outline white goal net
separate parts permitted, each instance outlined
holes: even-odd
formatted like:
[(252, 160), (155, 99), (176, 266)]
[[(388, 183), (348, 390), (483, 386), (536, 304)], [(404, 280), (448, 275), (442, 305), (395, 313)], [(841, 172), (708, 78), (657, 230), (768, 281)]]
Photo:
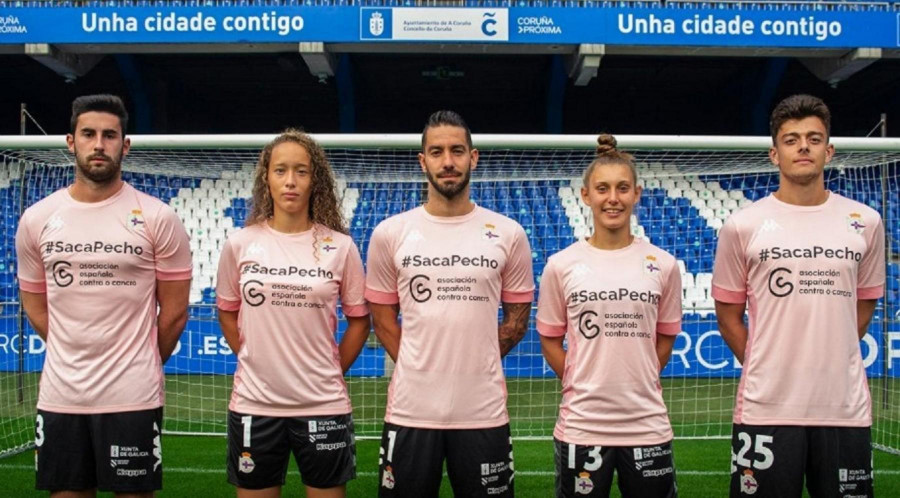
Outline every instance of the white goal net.
[[(722, 438), (730, 436), (732, 407), (740, 369), (718, 333), (709, 292), (718, 229), (732, 212), (775, 190), (779, 179), (767, 156), (767, 137), (725, 137), (619, 136), (619, 147), (635, 153), (644, 193), (631, 224), (634, 232), (675, 255), (683, 274), (684, 320), (671, 360), (661, 374), (665, 398), (677, 438)], [(272, 135), (227, 135), (223, 136), (132, 136), (133, 148), (124, 165), (124, 178), (136, 188), (162, 199), (176, 210), (191, 235), (194, 270), (191, 292), (190, 319), (175, 354), (165, 366), (167, 398), (164, 430), (169, 433), (223, 434), (236, 359), (224, 341), (216, 319), (214, 287), (219, 252), (226, 237), (243, 225), (248, 213), (252, 171), (259, 151)], [(73, 158), (64, 150), (64, 137), (0, 137), (0, 446), (0, 457), (32, 446), (35, 402), (46, 345), (24, 321), (18, 299), (14, 237), (22, 210), (73, 180)], [(591, 232), (591, 216), (580, 200), (581, 174), (594, 155), (595, 136), (552, 136), (474, 135), (482, 156), (472, 178), (472, 197), (478, 203), (516, 219), (529, 234), (536, 280), (550, 255)], [(888, 284), (869, 331), (861, 345), (874, 405), (873, 441), (878, 448), (900, 452), (900, 292), (897, 260), (900, 256), (900, 140), (833, 138), (838, 153), (826, 171), (827, 188), (876, 208), (886, 221)], [(384, 218), (423, 203), (424, 179), (417, 162), (419, 135), (318, 135), (338, 176), (343, 212), (364, 260), (371, 231)], [(542, 358), (533, 315), (527, 336), (503, 361), (508, 386), (512, 433), (517, 438), (549, 438), (557, 415), (560, 384)], [(392, 365), (373, 335), (347, 376), (358, 437), (379, 437)]]

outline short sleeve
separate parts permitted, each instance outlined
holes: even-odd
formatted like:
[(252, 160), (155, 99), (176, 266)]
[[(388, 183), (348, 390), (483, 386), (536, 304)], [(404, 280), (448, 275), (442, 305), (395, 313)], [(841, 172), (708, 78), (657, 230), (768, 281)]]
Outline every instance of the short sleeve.
[(365, 298), (365, 277), (361, 257), (358, 249), (355, 243), (350, 239), (349, 244), (350, 246), (346, 253), (340, 289), (342, 308), (344, 315), (354, 317), (367, 315), (369, 313)]
[(400, 303), (397, 284), (397, 270), (394, 263), (394, 256), (390, 236), (387, 232), (387, 225), (382, 221), (373, 231), (368, 247), (365, 292), (365, 298), (371, 303), (388, 305)]
[(27, 212), (20, 221), (16, 234), (15, 242), (17, 263), (17, 273), (20, 289), (27, 292), (36, 293), (46, 293), (46, 275), (38, 240), (31, 235), (31, 222)]
[(872, 230), (866, 230), (866, 239), (867, 249), (860, 263), (858, 271), (857, 294), (858, 299), (877, 299), (883, 296), (884, 292), (885, 276), (885, 231), (881, 217), (876, 214), (877, 217)]
[(240, 281), (240, 270), (232, 241), (230, 237), (226, 241), (221, 251), (217, 273), (216, 295), (217, 307), (222, 310), (227, 311), (235, 311), (239, 310), (241, 306)]
[(721, 302), (737, 304), (746, 303), (748, 270), (744, 254), (744, 249), (741, 244), (739, 231), (732, 216), (724, 224), (720, 231), (714, 264), (711, 294), (714, 299)]
[(526, 234), (520, 225), (516, 224), (515, 236), (512, 242), (507, 262), (501, 274), (502, 283), (501, 292), (501, 301), (505, 303), (531, 303), (534, 298), (534, 281), (531, 250)]
[(668, 265), (667, 274), (662, 286), (662, 293), (658, 309), (657, 323), (656, 330), (658, 334), (671, 335), (678, 335), (681, 331), (682, 313), (682, 288), (681, 275), (675, 263), (675, 259), (671, 259), (671, 264)]
[(155, 249), (156, 279), (166, 281), (187, 280), (191, 279), (192, 267), (192, 261), (189, 238), (181, 221), (173, 210), (164, 204), (157, 214), (156, 226), (153, 234)]
[(555, 261), (551, 259), (546, 266), (541, 278), (537, 310), (537, 329), (539, 334), (550, 337), (557, 337), (565, 335), (567, 327), (567, 313), (565, 291), (560, 281), (560, 276)]

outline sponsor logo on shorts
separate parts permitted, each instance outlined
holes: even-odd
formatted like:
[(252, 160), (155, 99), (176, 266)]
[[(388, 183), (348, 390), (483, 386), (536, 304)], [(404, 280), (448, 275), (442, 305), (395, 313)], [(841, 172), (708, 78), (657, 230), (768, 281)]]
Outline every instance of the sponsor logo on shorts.
[(486, 495), (499, 495), (505, 493), (509, 490), (509, 484), (505, 484), (497, 487), (490, 487), (486, 488)]
[(308, 432), (313, 433), (317, 432), (317, 421), (313, 420), (309, 420), (311, 421), (308, 421)]
[(575, 493), (587, 495), (591, 493), (594, 488), (594, 484), (590, 478), (590, 474), (587, 472), (581, 472), (575, 479)]
[(148, 473), (147, 469), (128, 469), (116, 468), (116, 476), (133, 477), (144, 476)]
[(642, 477), (658, 477), (663, 476), (669, 474), (673, 472), (673, 467), (667, 467), (660, 469), (650, 469), (642, 471)]
[(392, 470), (391, 466), (386, 466), (382, 477), (381, 486), (389, 489), (393, 489), (395, 484), (395, 479)]
[(251, 473), (255, 468), (255, 462), (253, 461), (249, 452), (243, 452), (239, 458), (238, 467), (239, 472), (247, 473)]
[(753, 471), (748, 469), (744, 471), (740, 478), (740, 492), (746, 494), (753, 495), (757, 492), (758, 488), (758, 484), (753, 475)]
[(491, 483), (495, 482), (499, 480), (499, 476), (497, 475), (494, 475), (490, 476), (486, 476), (481, 478), (482, 486), (486, 486)]
[(316, 443), (316, 451), (333, 451), (338, 449), (347, 448), (347, 443), (343, 441), (335, 443)]
[(481, 476), (485, 476), (490, 474), (490, 464), (485, 463), (481, 463)]
[(642, 453), (642, 449), (640, 448), (634, 448), (633, 451), (633, 455), (635, 460), (640, 460), (643, 458)]
[(847, 469), (843, 468), (839, 470), (839, 480), (842, 482), (846, 482), (848, 479), (848, 473)]

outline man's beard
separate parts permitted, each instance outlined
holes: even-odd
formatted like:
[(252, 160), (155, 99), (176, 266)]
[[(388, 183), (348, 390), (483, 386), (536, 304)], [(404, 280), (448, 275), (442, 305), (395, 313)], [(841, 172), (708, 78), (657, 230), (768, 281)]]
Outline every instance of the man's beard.
[[(106, 184), (112, 182), (118, 175), (121, 170), (121, 162), (122, 158), (120, 150), (120, 154), (117, 159), (106, 155), (93, 154), (86, 157), (83, 163), (76, 151), (76, 163), (79, 173), (92, 182), (100, 184)], [(93, 166), (90, 161), (95, 158), (104, 159), (108, 161), (101, 166)]]
[(455, 184), (442, 185), (437, 181), (438, 179), (433, 176), (431, 172), (426, 169), (426, 176), (429, 182), (435, 189), (439, 193), (448, 200), (452, 200), (459, 196), (466, 188), (470, 182), (471, 169), (468, 169)]

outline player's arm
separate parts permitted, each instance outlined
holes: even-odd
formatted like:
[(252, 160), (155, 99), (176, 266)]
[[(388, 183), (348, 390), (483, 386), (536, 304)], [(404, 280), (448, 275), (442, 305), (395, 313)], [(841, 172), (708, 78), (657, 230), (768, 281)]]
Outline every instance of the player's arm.
[(877, 304), (877, 299), (857, 299), (857, 306), (858, 335), (860, 340), (866, 335)]
[(502, 302), (503, 315), (503, 319), (498, 328), (498, 333), (500, 352), (501, 358), (507, 354), (519, 343), (526, 333), (530, 316), (531, 303), (514, 303)]
[(560, 379), (563, 377), (565, 367), (566, 353), (563, 344), (565, 337), (564, 335), (558, 336), (550, 336), (540, 335), (542, 353), (547, 363)]
[(229, 311), (219, 308), (218, 311), (218, 319), (222, 333), (232, 352), (236, 355), (238, 354), (240, 347), (240, 342), (238, 326), (238, 311)]
[(340, 363), (343, 372), (347, 372), (358, 356), (368, 338), (370, 330), (370, 318), (368, 314), (363, 316), (345, 316), (348, 324), (339, 347)]
[(399, 313), (399, 304), (379, 304), (369, 301), (369, 309), (372, 317), (375, 333), (377, 337), (391, 358), (396, 362), (399, 350), (401, 337), (401, 327), (398, 319)]
[(20, 290), (21, 302), (22, 306), (31, 325), (43, 340), (47, 342), (48, 334), (49, 320), (48, 316), (47, 293), (36, 293)]
[(746, 304), (744, 303), (729, 303), (716, 300), (715, 303), (716, 314), (720, 332), (723, 339), (740, 362), (743, 364), (748, 335), (748, 330), (743, 320)]
[(172, 354), (187, 322), (190, 285), (191, 281), (187, 280), (157, 280), (157, 299), (159, 310), (157, 318), (158, 336), (158, 347), (162, 363), (166, 362)]
[(655, 348), (659, 363), (659, 368), (660, 372), (664, 369), (670, 358), (677, 335), (656, 334), (656, 344)]

